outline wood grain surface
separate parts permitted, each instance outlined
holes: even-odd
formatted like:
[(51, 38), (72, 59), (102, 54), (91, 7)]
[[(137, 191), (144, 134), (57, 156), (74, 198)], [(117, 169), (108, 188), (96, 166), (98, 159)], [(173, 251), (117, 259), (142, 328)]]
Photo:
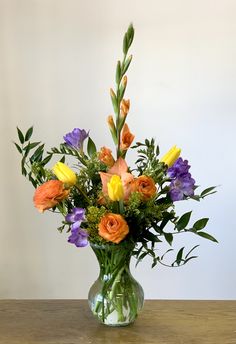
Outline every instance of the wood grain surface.
[(0, 344), (29, 344), (33, 343), (56, 344), (98, 344), (102, 343), (137, 344), (206, 344), (236, 344), (236, 301), (164, 301), (153, 300), (145, 301), (145, 306), (135, 323), (129, 326), (116, 328), (103, 325), (99, 323), (93, 317), (88, 307), (86, 300), (0, 300)]

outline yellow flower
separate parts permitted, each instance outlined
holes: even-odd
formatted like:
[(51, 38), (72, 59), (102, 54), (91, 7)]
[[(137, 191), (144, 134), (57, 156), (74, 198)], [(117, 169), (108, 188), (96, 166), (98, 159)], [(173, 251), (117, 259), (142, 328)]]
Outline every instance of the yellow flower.
[(76, 175), (68, 166), (61, 162), (57, 162), (52, 169), (57, 178), (65, 184), (69, 185), (67, 186), (72, 186), (76, 184), (77, 179)]
[(121, 179), (118, 175), (113, 175), (110, 180), (111, 181), (107, 183), (108, 193), (109, 198), (113, 201), (119, 201), (123, 199), (124, 197), (124, 192), (122, 184)]
[(165, 163), (169, 167), (171, 167), (179, 157), (182, 150), (175, 145), (162, 157), (160, 161)]

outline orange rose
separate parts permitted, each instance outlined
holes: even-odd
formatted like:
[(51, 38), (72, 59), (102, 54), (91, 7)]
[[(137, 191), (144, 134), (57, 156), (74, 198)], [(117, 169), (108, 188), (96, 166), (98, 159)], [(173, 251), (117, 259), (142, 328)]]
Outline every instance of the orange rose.
[(55, 206), (69, 195), (69, 190), (64, 189), (64, 183), (58, 180), (50, 180), (39, 186), (35, 191), (34, 197), (33, 199), (35, 207), (40, 211), (38, 212), (42, 212), (45, 210), (51, 208)]
[(156, 192), (157, 188), (156, 188), (154, 180), (150, 177), (143, 175), (142, 175), (134, 180), (134, 191), (140, 192), (139, 193), (142, 195), (144, 200), (147, 200), (151, 198)]
[(99, 153), (98, 157), (101, 162), (103, 162), (106, 166), (111, 167), (113, 166), (115, 161), (112, 155), (112, 153), (110, 149), (106, 147), (102, 147)]
[(98, 234), (106, 240), (109, 241), (113, 242), (117, 244), (125, 238), (129, 231), (129, 228), (127, 223), (124, 218), (120, 215), (118, 214), (108, 213), (102, 217), (100, 222), (99, 225), (99, 230)]
[(121, 137), (121, 141), (120, 146), (121, 150), (125, 151), (129, 148), (132, 143), (134, 139), (134, 135), (130, 132), (128, 125), (125, 123), (122, 130)]

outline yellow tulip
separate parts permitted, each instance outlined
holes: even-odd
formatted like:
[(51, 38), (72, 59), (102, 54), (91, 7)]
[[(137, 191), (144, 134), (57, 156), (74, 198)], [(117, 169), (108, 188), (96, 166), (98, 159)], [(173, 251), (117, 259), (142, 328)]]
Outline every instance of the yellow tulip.
[(162, 157), (160, 161), (165, 163), (169, 167), (171, 167), (179, 157), (182, 150), (175, 145)]
[(76, 184), (77, 179), (76, 175), (68, 166), (61, 162), (57, 162), (52, 169), (57, 178), (65, 184), (69, 185), (67, 186), (72, 186)]
[(123, 199), (124, 197), (124, 192), (122, 184), (121, 179), (118, 175), (113, 175), (110, 180), (111, 181), (107, 183), (108, 193), (109, 198), (113, 201), (119, 201)]

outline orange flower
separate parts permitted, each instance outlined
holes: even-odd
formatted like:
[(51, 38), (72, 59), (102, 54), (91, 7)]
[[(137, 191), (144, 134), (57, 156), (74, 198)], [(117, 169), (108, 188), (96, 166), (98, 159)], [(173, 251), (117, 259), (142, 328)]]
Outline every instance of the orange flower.
[(35, 207), (40, 211), (38, 212), (44, 212), (44, 210), (46, 210), (55, 206), (69, 195), (69, 190), (64, 189), (64, 183), (58, 180), (50, 180), (39, 186), (35, 191), (34, 197), (33, 199)]
[(123, 158), (119, 157), (118, 159), (110, 169), (109, 169), (108, 173), (102, 172), (99, 173), (101, 178), (102, 184), (102, 191), (105, 196), (109, 195), (108, 194), (108, 190), (107, 185), (110, 181), (113, 175), (117, 175), (121, 177), (122, 184), (124, 191), (124, 200), (126, 200), (129, 198), (130, 194), (133, 190), (131, 186), (134, 180), (134, 176), (130, 173), (127, 172), (128, 168), (127, 164)]
[(142, 175), (135, 179), (134, 184), (134, 191), (136, 191), (140, 193), (143, 197), (144, 200), (147, 200), (154, 196), (157, 190), (156, 186), (155, 185), (154, 180), (150, 177), (143, 175)]
[(102, 147), (99, 153), (98, 157), (101, 162), (103, 162), (106, 166), (111, 167), (113, 166), (115, 161), (112, 155), (112, 153), (110, 149), (106, 147)]
[(128, 125), (125, 123), (122, 130), (121, 137), (121, 141), (120, 146), (121, 150), (125, 151), (129, 148), (132, 143), (134, 139), (134, 135), (130, 132)]
[(131, 100), (127, 99), (128, 100), (122, 99), (120, 107), (121, 113), (121, 117), (126, 117), (129, 111), (130, 105), (130, 101)]
[(100, 222), (99, 225), (99, 230), (98, 234), (106, 240), (117, 244), (125, 238), (129, 231), (129, 228), (127, 223), (124, 218), (120, 215), (118, 214), (108, 213), (102, 217)]

